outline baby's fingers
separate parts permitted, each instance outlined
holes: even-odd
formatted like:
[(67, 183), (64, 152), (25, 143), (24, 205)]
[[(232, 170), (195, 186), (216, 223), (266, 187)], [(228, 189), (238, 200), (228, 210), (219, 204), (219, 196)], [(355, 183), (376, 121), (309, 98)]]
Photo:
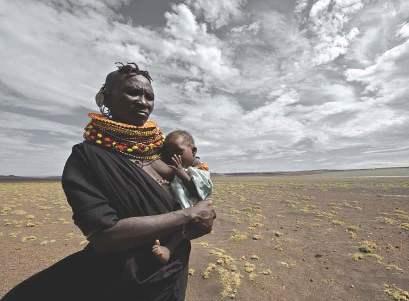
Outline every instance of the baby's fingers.
[(177, 155), (174, 155), (172, 158), (172, 160), (176, 166), (180, 166), (182, 163), (181, 157)]
[(173, 155), (171, 159), (176, 165), (178, 163), (178, 159), (176, 155)]

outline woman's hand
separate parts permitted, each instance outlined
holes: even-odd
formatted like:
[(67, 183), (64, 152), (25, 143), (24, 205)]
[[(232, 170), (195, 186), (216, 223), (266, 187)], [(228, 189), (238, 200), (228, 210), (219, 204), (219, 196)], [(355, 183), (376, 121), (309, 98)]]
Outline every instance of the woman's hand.
[(200, 237), (207, 234), (211, 232), (213, 224), (214, 219), (216, 218), (216, 214), (214, 209), (212, 205), (212, 200), (205, 200), (197, 203), (195, 206), (185, 209), (191, 217), (191, 222), (185, 226), (185, 235), (188, 239), (192, 239)]

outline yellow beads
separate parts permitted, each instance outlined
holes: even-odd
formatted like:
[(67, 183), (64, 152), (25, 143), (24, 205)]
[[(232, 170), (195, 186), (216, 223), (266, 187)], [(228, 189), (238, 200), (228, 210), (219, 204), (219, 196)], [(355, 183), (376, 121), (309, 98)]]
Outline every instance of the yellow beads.
[(146, 160), (150, 161), (160, 158), (160, 151), (164, 141), (164, 135), (154, 121), (149, 120), (142, 126), (135, 126), (113, 121), (100, 114), (90, 113), (89, 116), (92, 120), (85, 128), (84, 137), (86, 140), (102, 146), (109, 149), (112, 149), (131, 158), (144, 161)]

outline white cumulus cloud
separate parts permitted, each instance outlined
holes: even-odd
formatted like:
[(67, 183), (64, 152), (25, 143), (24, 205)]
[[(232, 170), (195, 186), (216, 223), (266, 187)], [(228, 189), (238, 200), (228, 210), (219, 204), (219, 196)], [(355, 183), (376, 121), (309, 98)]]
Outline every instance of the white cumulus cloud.
[(191, 7), (192, 7), (196, 14), (203, 16), (204, 20), (209, 23), (211, 27), (216, 29), (226, 25), (232, 20), (239, 18), (243, 15), (243, 8), (247, 2), (246, 0), (226, 0), (222, 1), (212, 0), (187, 0), (186, 3)]

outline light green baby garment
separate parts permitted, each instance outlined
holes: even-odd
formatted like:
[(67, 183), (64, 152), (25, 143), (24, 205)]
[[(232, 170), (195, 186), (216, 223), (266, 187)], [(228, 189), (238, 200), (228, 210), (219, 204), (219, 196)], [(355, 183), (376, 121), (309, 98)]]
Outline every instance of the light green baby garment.
[(211, 193), (213, 188), (213, 184), (210, 178), (210, 172), (200, 169), (193, 167), (188, 167), (186, 171), (192, 178), (194, 184), (196, 188), (199, 198), (192, 195), (184, 185), (182, 180), (179, 177), (175, 176), (170, 185), (173, 193), (182, 208), (187, 208), (191, 207), (199, 201), (207, 198)]

